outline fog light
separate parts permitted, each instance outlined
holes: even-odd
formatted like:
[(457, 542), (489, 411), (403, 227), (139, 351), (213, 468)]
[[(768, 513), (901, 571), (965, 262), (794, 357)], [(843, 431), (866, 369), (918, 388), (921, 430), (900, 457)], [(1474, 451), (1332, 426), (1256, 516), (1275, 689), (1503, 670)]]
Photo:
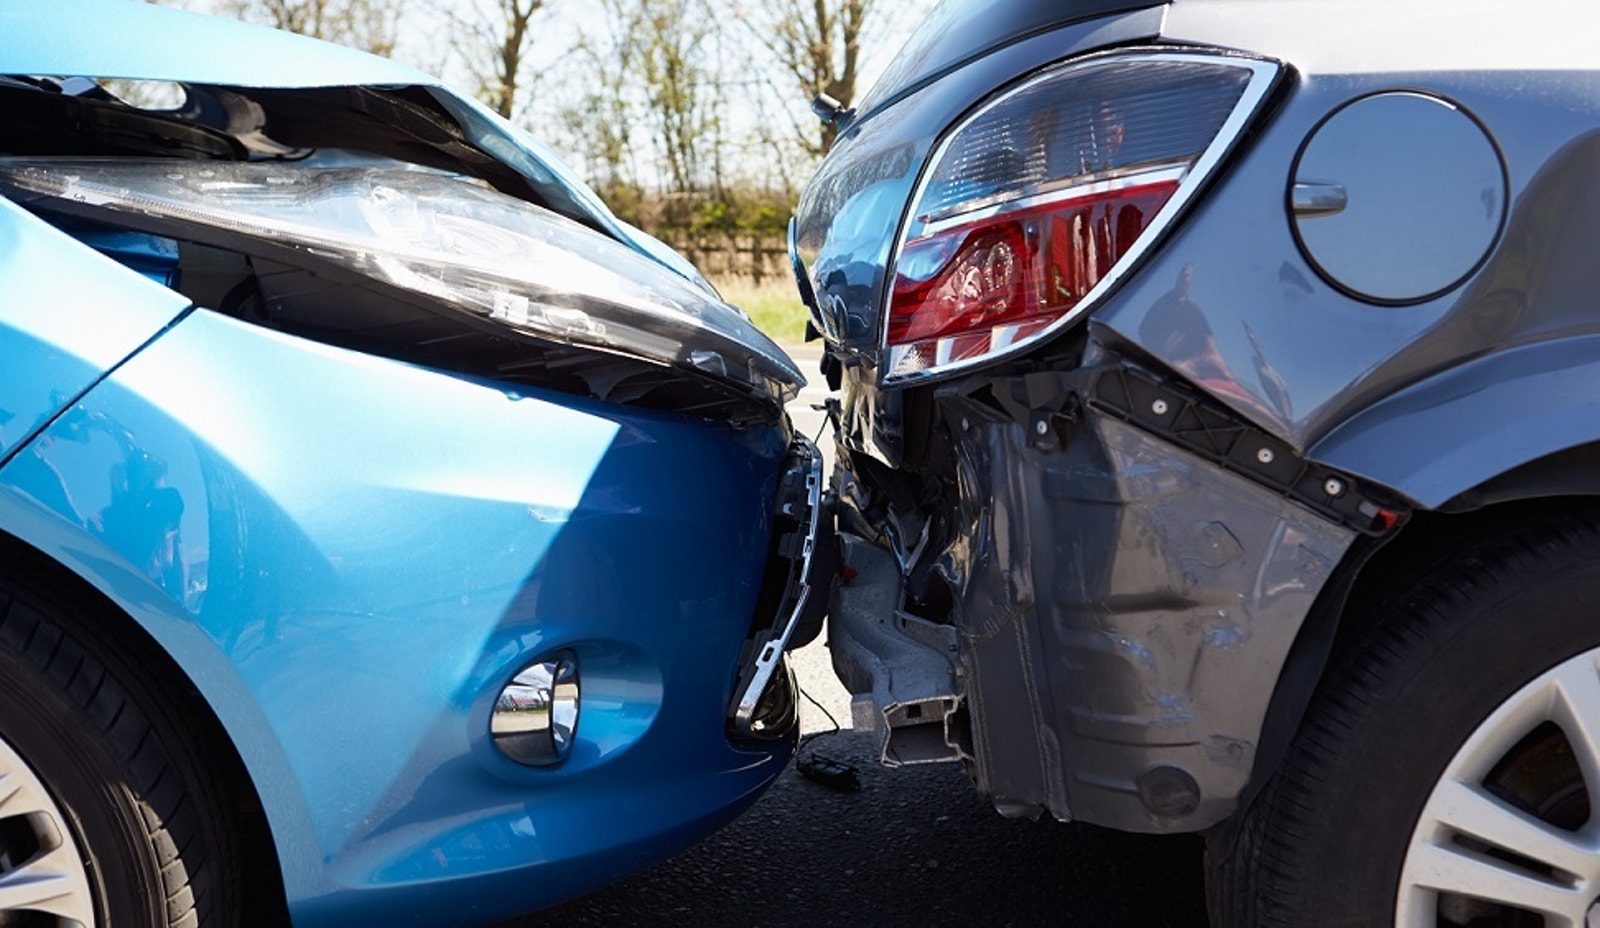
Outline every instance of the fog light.
[(576, 655), (569, 650), (540, 658), (526, 667), (498, 694), (492, 714), (490, 728), (495, 746), (510, 759), (529, 766), (548, 766), (562, 762), (571, 750), (579, 714), (580, 687)]

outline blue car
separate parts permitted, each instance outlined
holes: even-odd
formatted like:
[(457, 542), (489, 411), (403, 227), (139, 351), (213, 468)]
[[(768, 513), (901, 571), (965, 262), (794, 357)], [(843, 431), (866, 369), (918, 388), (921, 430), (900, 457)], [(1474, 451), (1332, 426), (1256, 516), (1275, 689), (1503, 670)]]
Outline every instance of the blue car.
[(0, 2), (0, 755), (0, 924), (476, 923), (551, 904), (664, 858), (732, 819), (774, 779), (794, 750), (796, 703), (782, 652), (815, 632), (824, 595), (809, 596), (824, 515), (816, 450), (792, 433), (782, 407), (804, 382), (790, 360), (671, 251), (614, 218), (549, 152), (474, 102), (394, 63), (282, 33), (132, 2), (23, 3)]

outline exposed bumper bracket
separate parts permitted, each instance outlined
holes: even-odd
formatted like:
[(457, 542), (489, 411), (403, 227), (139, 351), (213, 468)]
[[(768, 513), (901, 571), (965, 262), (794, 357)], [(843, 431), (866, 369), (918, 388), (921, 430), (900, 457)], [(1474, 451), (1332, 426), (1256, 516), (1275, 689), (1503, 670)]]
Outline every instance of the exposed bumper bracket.
[(955, 627), (925, 621), (898, 611), (901, 572), (891, 554), (855, 536), (840, 534), (843, 563), (855, 578), (836, 589), (831, 608), (829, 643), (836, 672), (852, 695), (852, 726), (880, 734), (880, 761), (888, 766), (955, 761), (971, 757), (970, 734), (965, 719)]
[(833, 522), (832, 508), (823, 501), (822, 455), (810, 441), (797, 435), (791, 448), (791, 465), (781, 479), (778, 521), (793, 528), (781, 537), (778, 552), (786, 565), (781, 602), (772, 625), (759, 629), (747, 645), (730, 712), (730, 727), (740, 736), (773, 737), (780, 733), (763, 727), (758, 709), (779, 674), (785, 651), (808, 642), (820, 624), (821, 600), (826, 591), (815, 588), (832, 577), (831, 560), (826, 556)]
[(1407, 506), (1367, 482), (1303, 458), (1294, 449), (1215, 401), (1132, 365), (1122, 364), (1091, 371), (1087, 399), (1092, 407), (1156, 435), (1302, 505), (1326, 519), (1371, 536), (1381, 536), (1396, 530), (1409, 517)]

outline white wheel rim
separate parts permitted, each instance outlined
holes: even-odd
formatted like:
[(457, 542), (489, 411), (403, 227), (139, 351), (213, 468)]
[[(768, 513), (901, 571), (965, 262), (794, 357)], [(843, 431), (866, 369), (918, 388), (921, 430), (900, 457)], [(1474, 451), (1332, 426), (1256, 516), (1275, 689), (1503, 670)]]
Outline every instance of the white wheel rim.
[[(12, 913), (38, 913), (52, 917), (64, 925), (93, 926), (94, 906), (87, 871), (62, 811), (49, 794), (40, 778), (4, 739), (0, 737), (0, 827), (0, 835), (31, 834), (33, 843), (12, 841), (17, 847), (7, 847), (1, 838), (0, 842), (0, 916)], [(22, 859), (6, 860), (8, 856)]]
[[(1600, 820), (1595, 807), (1600, 804), (1600, 766), (1600, 649), (1593, 649), (1559, 664), (1514, 694), (1472, 732), (1446, 768), (1422, 811), (1408, 847), (1398, 889), (1396, 924), (1408, 928), (1436, 928), (1442, 893), (1543, 915), (1545, 928), (1600, 928), (1600, 913), (1594, 904), (1600, 895)], [(1559, 726), (1571, 746), (1590, 800), (1590, 819), (1576, 833), (1549, 824), (1494, 795), (1482, 785), (1486, 777), (1533, 730), (1548, 721)], [(1463, 844), (1462, 837), (1512, 853), (1549, 871), (1547, 875)]]

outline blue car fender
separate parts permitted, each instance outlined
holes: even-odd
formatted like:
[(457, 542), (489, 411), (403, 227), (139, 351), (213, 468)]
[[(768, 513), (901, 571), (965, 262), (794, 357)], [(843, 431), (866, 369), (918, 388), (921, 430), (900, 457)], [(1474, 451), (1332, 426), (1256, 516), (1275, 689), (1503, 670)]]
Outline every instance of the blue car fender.
[(0, 294), (0, 353), (4, 373), (0, 380), (0, 463), (106, 373), (177, 319), (189, 305), (188, 299), (89, 249), (0, 197)]

